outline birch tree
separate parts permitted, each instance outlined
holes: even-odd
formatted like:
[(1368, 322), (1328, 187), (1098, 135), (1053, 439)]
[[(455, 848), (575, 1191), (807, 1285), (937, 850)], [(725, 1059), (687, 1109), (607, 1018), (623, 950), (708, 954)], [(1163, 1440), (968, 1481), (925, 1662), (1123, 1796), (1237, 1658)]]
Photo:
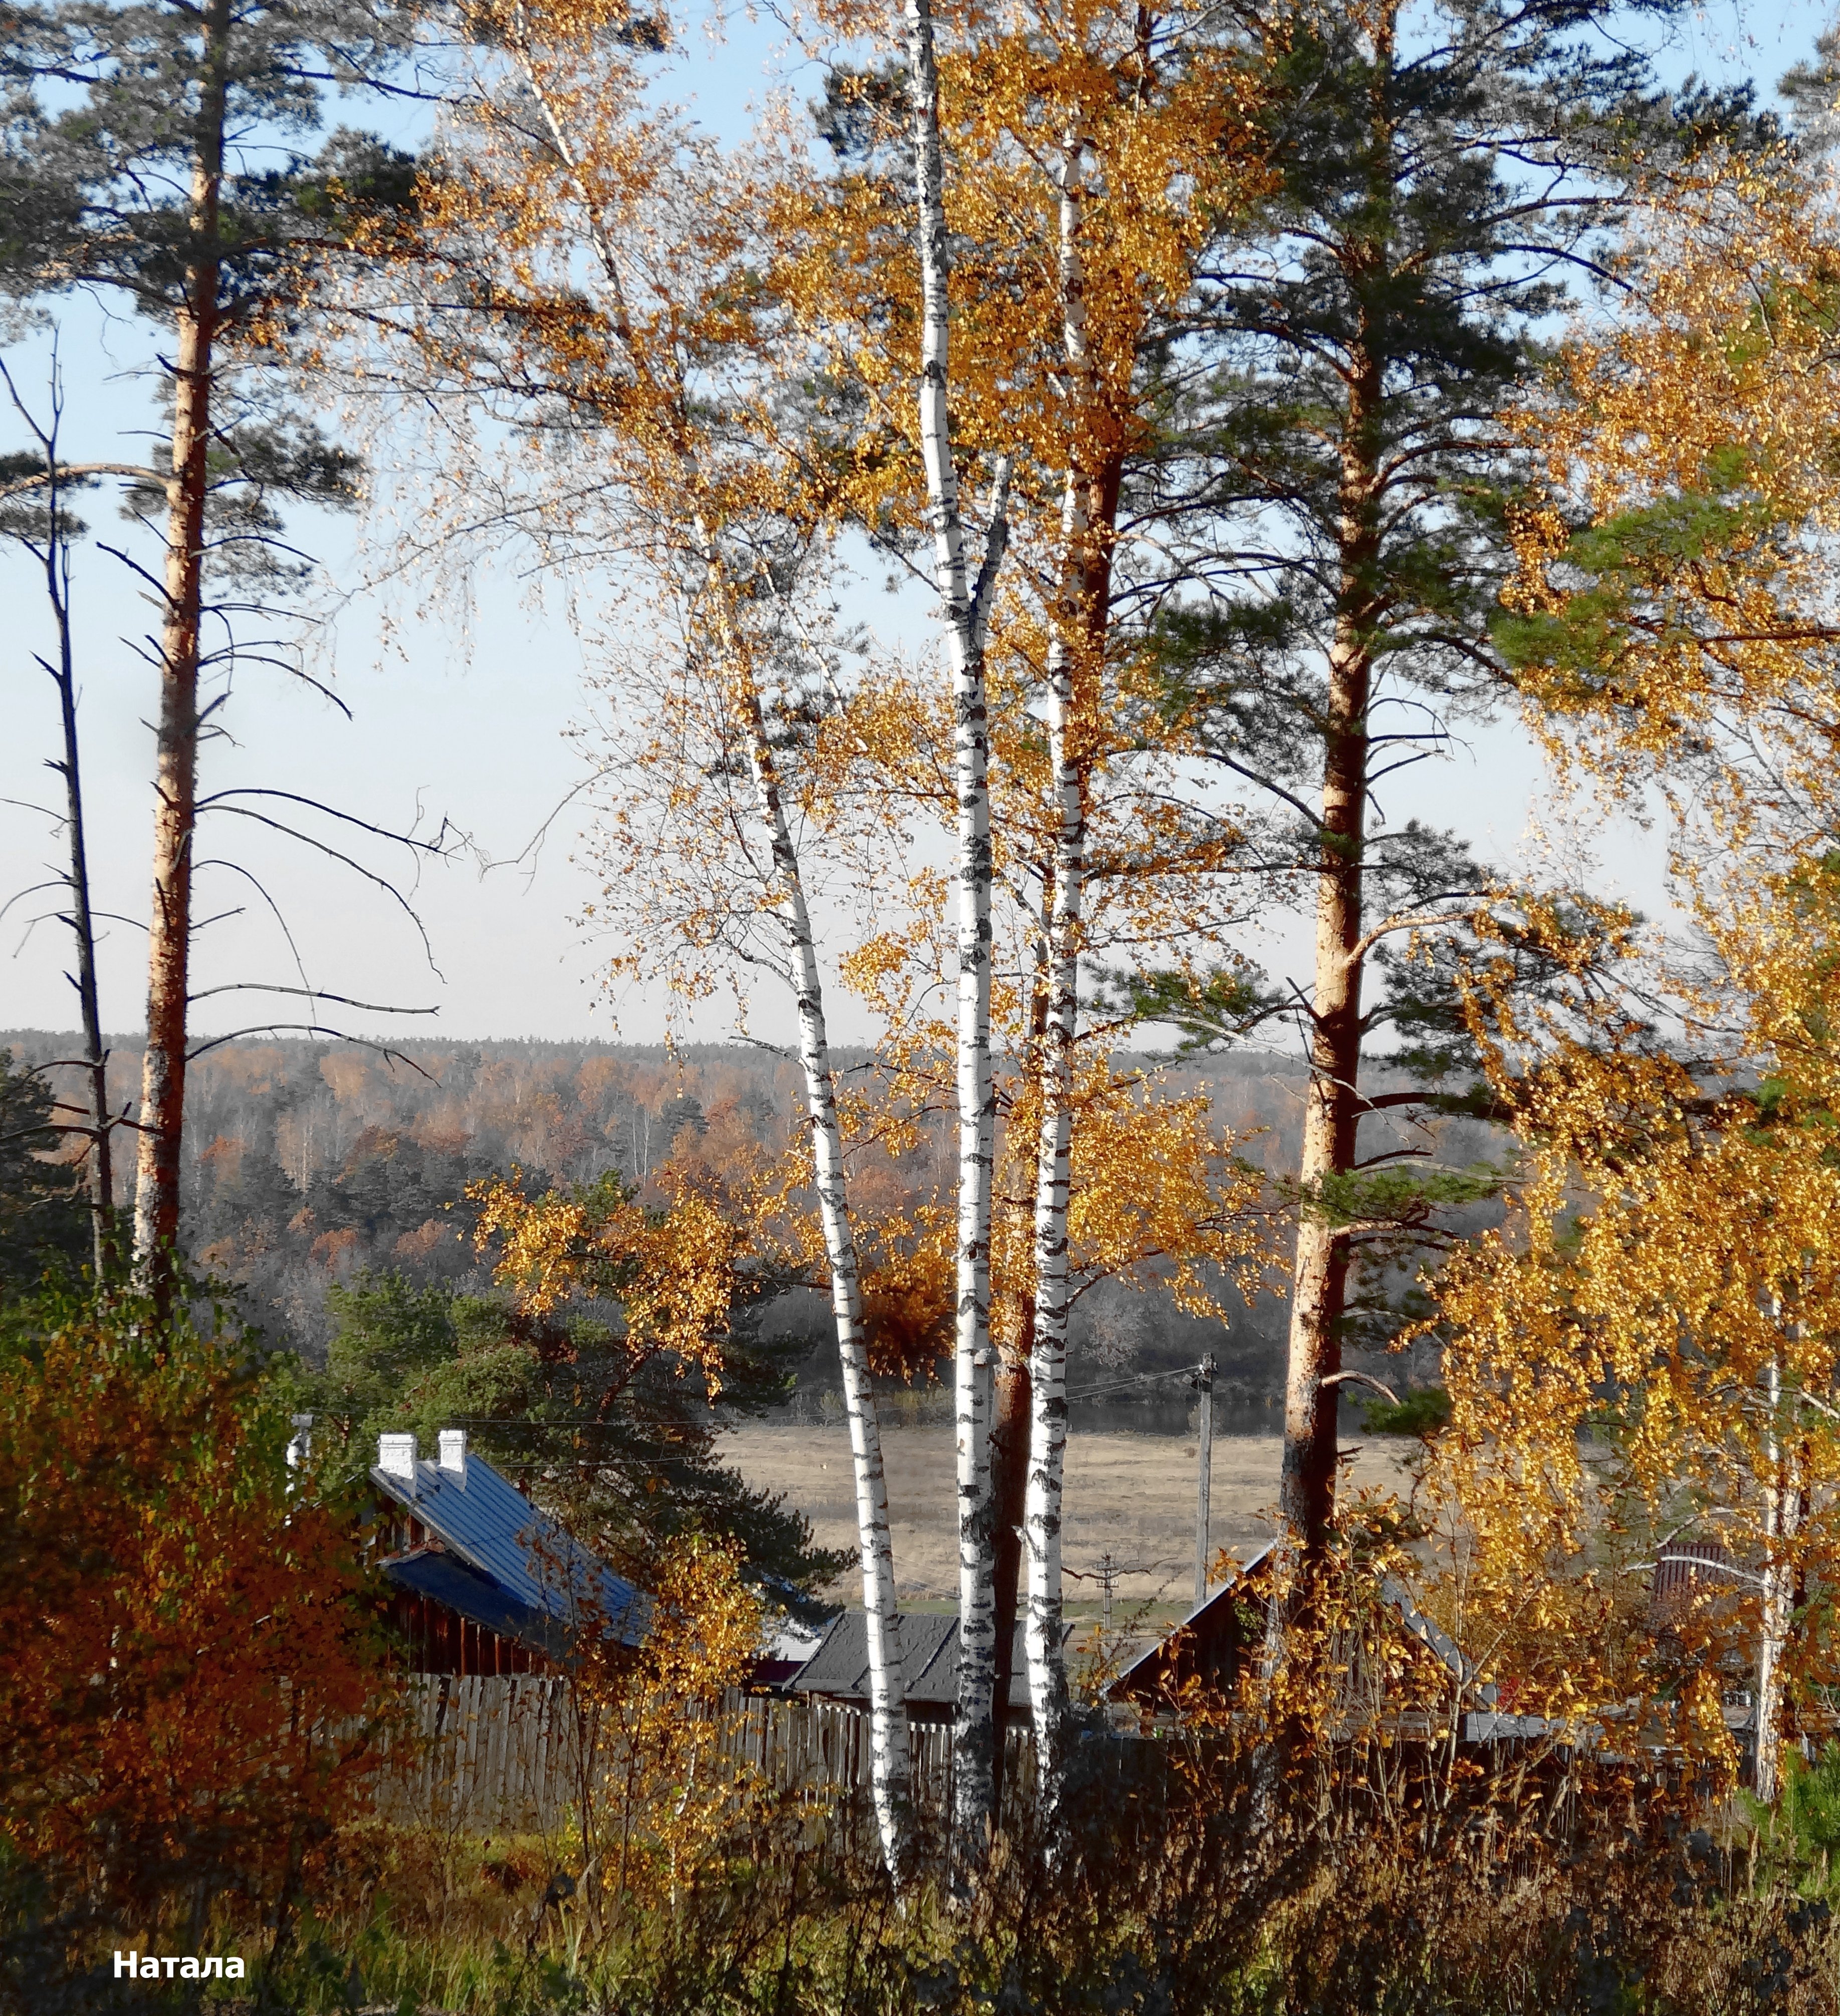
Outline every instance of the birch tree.
[[(989, 1348), (998, 1377), (990, 1493), (996, 1598), (994, 1694), (1005, 1703), (1029, 1481), (1057, 1499), (1064, 1432), (1056, 1431), (1066, 1308), (1052, 1261), (1039, 1297), (1033, 1221), (1048, 1251), (1064, 1244), (1085, 859), (1095, 788), (1103, 805), (1109, 936), (1164, 937), (1166, 949), (1215, 938), (1234, 904), (1201, 888), (1244, 844), (1237, 820), (1194, 804), (1174, 741), (1132, 697), (1133, 629), (1114, 639), (1113, 618), (1139, 585), (1114, 586), (1125, 476), (1150, 452), (1158, 391), (1145, 354), (1161, 317), (1184, 297), (1201, 245), (1258, 178), (1245, 106), (1253, 67), (1185, 16), (1168, 22), (1135, 9), (1038, 5), (955, 16), (933, 49), (912, 202), (898, 193), (900, 140), (877, 73), (834, 72), (821, 123), (838, 160), (826, 212), (798, 226), (813, 241), (797, 288), (854, 405), (839, 397), (830, 425), (875, 444), (837, 479), (859, 521), (898, 558), (910, 527), (930, 546), (933, 585), (956, 578), (938, 544), (941, 451), (937, 406), (923, 398), (916, 419), (898, 410), (897, 388), (941, 369), (939, 302), (950, 325), (949, 432), (956, 477), (986, 460), (1008, 471), (1004, 588), (991, 602), (982, 639), (991, 887), (1014, 928), (992, 921), (994, 1024), (1015, 1061), (994, 1078), (999, 1137), (1027, 1129), (1027, 1153), (1000, 1148), (999, 1218), (1020, 1206), (1032, 1229), (988, 1283)], [(858, 734), (899, 792), (927, 804), (941, 747), (857, 710)], [(1043, 1704), (1064, 1703), (1058, 1618), (1037, 1633)], [(896, 1048), (913, 1082), (935, 1039), (962, 1046), (963, 1019), (954, 1031), (908, 1029)], [(926, 256), (931, 203), (953, 248), (949, 267)], [(1032, 1410), (1039, 1313), (1045, 1308), (1043, 1385)], [(904, 692), (883, 711), (924, 722), (928, 710)], [(913, 1006), (888, 992), (878, 1005), (893, 1031)], [(891, 933), (882, 956), (911, 977), (913, 962)], [(940, 174), (936, 203), (924, 168), (936, 141)], [(906, 77), (921, 76), (910, 15)]]
[[(1713, 152), (1693, 171), (1658, 178), (1617, 260), (1642, 283), (1621, 315), (1577, 329), (1550, 391), (1518, 416), (1542, 473), (1517, 521), (1518, 561), (1500, 639), (1554, 760), (1610, 801), (1644, 800), (1665, 808), (1674, 895), (1696, 927), (1692, 957), (1651, 945), (1640, 991), (1605, 997), (1574, 1026), (1489, 1012), (1494, 1067), (1536, 1161), (1519, 1218), (1455, 1268), (1442, 1300), (1452, 1323), (1452, 1427), (1436, 1474), (1470, 1533), (1478, 1605), (1519, 1636), (1524, 1672), (1575, 1715), (1611, 1711), (1658, 1658), (1677, 1669), (1665, 1705), (1684, 1743), (1733, 1769), (1722, 1699), (1730, 1664), (1751, 1678), (1759, 1795), (1773, 1795), (1795, 1702), (1834, 1672), (1814, 1592), (1835, 1576), (1840, 1280), (1833, 1251), (1836, 887), (1832, 753), (1840, 729), (1831, 567), (1837, 526), (1830, 450), (1840, 401), (1830, 335), (1835, 238), (1827, 182), (1784, 149), (1748, 160)], [(1606, 1586), (1618, 1561), (1646, 1578), (1697, 1543), (1726, 1599), (1676, 1626), (1669, 1647)], [(1604, 1413), (1616, 1431), (1593, 1463), (1580, 1438)]]
[(993, 1817), (992, 1704), (996, 1629), (990, 1459), (992, 1373), (989, 1326), (989, 1253), (995, 1111), (991, 1039), (991, 855), (985, 635), (1006, 535), (1010, 456), (999, 453), (992, 478), (992, 502), (981, 563), (971, 574), (951, 434), (948, 262), (939, 81), (931, 0), (906, 0), (906, 21), (921, 282), (918, 415), (938, 589), (952, 686), (957, 818), (957, 1296), (954, 1362), (960, 1571), (960, 1660), (954, 1731), (953, 1867), (961, 1888), (981, 1865)]
[[(873, 1795), (885, 1862), (898, 1886), (912, 1873), (912, 1780), (888, 1503), (819, 955), (798, 828), (811, 817), (812, 784), (787, 779), (808, 684), (827, 662), (808, 629), (805, 571), (821, 568), (828, 527), (805, 506), (791, 462), (773, 453), (783, 329), (750, 289), (747, 261), (759, 242), (744, 175), (670, 121), (645, 113), (635, 52), (665, 33), (656, 23), (639, 34), (623, 9), (540, 16), (521, 6), (507, 9), (500, 28), (506, 66), (455, 147), (430, 209), (444, 280), (466, 287), (476, 317), (455, 331), (438, 311), (439, 293), (412, 329), (422, 382), (480, 404), (495, 420), (524, 430), (545, 466), (504, 515), (531, 530), (552, 560), (608, 542), (633, 570), (615, 604), (643, 643), (610, 649), (614, 714), (607, 772), (621, 780), (602, 833), (608, 893), (597, 914), (625, 942), (610, 963), (614, 975), (661, 975), (684, 1004), (706, 996), (722, 971), (771, 970), (793, 995), (812, 1172), (849, 1423), (870, 1668)], [(574, 293), (578, 261), (593, 275), (590, 300)]]

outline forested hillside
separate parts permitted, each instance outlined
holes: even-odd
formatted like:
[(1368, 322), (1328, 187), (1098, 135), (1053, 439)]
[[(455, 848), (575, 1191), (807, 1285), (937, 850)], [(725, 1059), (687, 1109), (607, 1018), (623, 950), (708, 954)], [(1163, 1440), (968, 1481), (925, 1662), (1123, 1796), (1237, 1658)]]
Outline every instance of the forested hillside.
[[(524, 1042), (394, 1046), (391, 1053), (296, 1039), (229, 1043), (203, 1055), (190, 1074), (183, 1204), (185, 1242), (203, 1264), (243, 1287), (250, 1318), (315, 1363), (323, 1361), (330, 1325), (325, 1293), (365, 1273), (398, 1273), (413, 1283), (482, 1289), (490, 1280), (474, 1250), (467, 1185), (517, 1168), (541, 1186), (582, 1185), (614, 1172), (654, 1205), (663, 1200), (657, 1178), (668, 1165), (699, 1161), (718, 1171), (740, 1152), (785, 1148), (798, 1113), (795, 1067), (766, 1051), (733, 1046), (651, 1046)], [(1216, 1355), (1229, 1393), (1259, 1403), (1281, 1390), (1284, 1310), (1269, 1291), (1222, 1325), (1181, 1315), (1166, 1294), (1100, 1283), (1075, 1309), (1072, 1349), (1096, 1381)], [(1266, 1053), (1174, 1067), (1161, 1074), (1172, 1092), (1205, 1089), (1216, 1125), (1251, 1162), (1276, 1174), (1294, 1165), (1305, 1074), (1299, 1065)], [(812, 1351), (800, 1380), (808, 1391), (835, 1385), (835, 1357), (822, 1298), (812, 1291), (790, 1294), (764, 1320), (768, 1337), (808, 1336)], [(942, 1129), (919, 1150), (879, 1166), (888, 1203), (931, 1196), (949, 1176)], [(22, 1067), (71, 1055), (78, 1039), (56, 1031), (0, 1031), (0, 1039)], [(1442, 1123), (1439, 1154), (1460, 1165), (1491, 1153), (1488, 1129), (1458, 1119)], [(112, 1049), (110, 1086), (119, 1104), (139, 1085), (140, 1055), (129, 1039)], [(73, 1070), (49, 1075), (74, 1093)]]

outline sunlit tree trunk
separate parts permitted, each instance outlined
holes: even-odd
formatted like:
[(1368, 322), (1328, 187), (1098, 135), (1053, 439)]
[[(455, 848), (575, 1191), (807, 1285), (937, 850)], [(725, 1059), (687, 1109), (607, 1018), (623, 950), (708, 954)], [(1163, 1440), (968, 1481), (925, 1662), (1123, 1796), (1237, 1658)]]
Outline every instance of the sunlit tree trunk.
[(1802, 1513), (1802, 1481), (1792, 1448), (1797, 1438), (1791, 1432), (1784, 1447), (1781, 1361), (1773, 1358), (1765, 1374), (1765, 1396), (1770, 1417), (1764, 1445), (1764, 1557), (1761, 1592), (1761, 1626), (1754, 1712), (1755, 1743), (1755, 1795), (1761, 1803), (1773, 1804), (1781, 1790), (1780, 1762), (1785, 1659), (1794, 1618), (1795, 1577), (1792, 1558)]
[[(1046, 722), (1053, 816), (1053, 855), (1046, 923), (1045, 1013), (1040, 1046), (1040, 1109), (1033, 1230), (1035, 1304), (1032, 1330), (1030, 1457), (1024, 1517), (1028, 1574), (1026, 1642), (1040, 1810), (1050, 1817), (1060, 1803), (1068, 1694), (1063, 1651), (1062, 1507), (1067, 1424), (1066, 1384), (1072, 1101), (1078, 1014), (1078, 964), (1086, 817), (1083, 754), (1076, 745), (1077, 689), (1091, 683), (1098, 668), (1077, 660), (1102, 649), (1109, 587), (1110, 531), (1116, 509), (1118, 470), (1114, 460), (1094, 499), (1091, 477), (1075, 463), (1065, 478), (1061, 517), (1062, 586), (1047, 666)], [(1076, 141), (1065, 152), (1059, 208), (1058, 277), (1064, 352), (1075, 384), (1091, 390), (1081, 233), (1084, 151)]]
[(912, 1764), (887, 1492), (876, 1405), (862, 1324), (858, 1261), (848, 1208), (844, 1157), (816, 949), (797, 855), (791, 842), (756, 697), (750, 695), (751, 758), (783, 895), (790, 975), (797, 995), (801, 1064), (812, 1131), (816, 1183), (831, 1282), (831, 1298), (852, 1449), (869, 1662), (872, 1723), (872, 1791), (887, 1867), (898, 1885), (912, 1867)]
[(135, 1231), (136, 1261), (160, 1300), (170, 1294), (172, 1255), (178, 1227), (189, 999), (189, 976), (199, 730), (198, 694), (205, 519), (219, 273), (217, 251), (231, 19), (229, 0), (210, 0), (200, 17), (203, 48), (189, 223), (190, 247), (184, 304), (177, 321), (158, 722), (146, 1034), (139, 1122)]
[(760, 815), (768, 833), (790, 983), (797, 1005), (800, 1054), (851, 1442), (870, 1675), (873, 1798), (886, 1867), (898, 1888), (913, 1866), (912, 1765), (884, 1467), (862, 1317), (859, 1269), (848, 1208), (847, 1178), (813, 930), (751, 654), (736, 612), (736, 596), (720, 543), (697, 502), (702, 488), (686, 397), (681, 383), (662, 383), (634, 341), (615, 245), (600, 227), (567, 127), (521, 38), (528, 28), (520, 8), (517, 59), (557, 155), (568, 171), (583, 205), (614, 329), (668, 418), (677, 509), (684, 510), (699, 557), (727, 676), (728, 693), (744, 736)]
[[(1323, 795), (1316, 837), (1316, 928), (1309, 1044), (1311, 1073), (1305, 1110), (1285, 1395), (1284, 1437), (1280, 1492), (1280, 1588), (1308, 1583), (1323, 1570), (1334, 1517), (1338, 1384), (1350, 1256), (1349, 1235), (1338, 1226), (1325, 1193), (1333, 1180), (1356, 1167), (1363, 1041), (1363, 867), (1371, 747), (1370, 716), (1376, 648), (1385, 614), (1380, 592), (1383, 472), (1381, 331), (1373, 322), (1387, 248), (1381, 239), (1352, 254), (1361, 267), (1359, 321), (1345, 380), (1336, 541), (1338, 600), (1326, 670)], [(1377, 40), (1374, 123), (1384, 167), (1374, 171), (1377, 186), (1392, 185), (1385, 94), (1391, 71), (1392, 13), (1383, 9)], [(1283, 1620), (1291, 1605), (1274, 1610), (1274, 1654), (1281, 1654)]]
[(1024, 1336), (1016, 1352), (999, 1353), (994, 1393), (991, 1444), (993, 1602), (996, 1637), (993, 1647), (992, 1767), (993, 1819), (1001, 1822), (1004, 1794), (1005, 1751), (1015, 1663), (1015, 1628), (1022, 1585), (1023, 1529), (1030, 1458), (1031, 1417), (1028, 1336), (1032, 1323), (1032, 1298), (1024, 1315)]
[(990, 1037), (992, 868), (984, 622), (1002, 546), (1006, 468), (999, 473), (985, 563), (974, 584), (970, 575), (950, 435), (948, 268), (938, 78), (931, 0), (907, 0), (906, 16), (914, 135), (922, 287), (921, 357), (917, 407), (938, 588), (953, 685), (956, 814), (958, 1187), (955, 1401), (960, 1571), (960, 1664), (954, 1735), (953, 1881), (961, 1891), (983, 1864), (992, 1820), (992, 1696), (996, 1629), (990, 1452), (993, 1379), (988, 1323), (991, 1204), (996, 1105)]

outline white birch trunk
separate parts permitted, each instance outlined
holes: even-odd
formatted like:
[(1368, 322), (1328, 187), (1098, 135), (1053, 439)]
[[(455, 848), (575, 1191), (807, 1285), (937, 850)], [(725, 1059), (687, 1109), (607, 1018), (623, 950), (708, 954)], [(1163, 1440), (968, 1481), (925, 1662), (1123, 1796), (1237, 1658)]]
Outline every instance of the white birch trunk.
[[(1068, 633), (1084, 614), (1077, 604), (1082, 549), (1089, 530), (1085, 482), (1070, 466), (1064, 491), (1061, 524), (1063, 594), (1048, 657), (1047, 730), (1057, 819), (1053, 887), (1046, 925), (1047, 1001), (1041, 1064), (1041, 1107), (1034, 1206), (1035, 1310), (1031, 1377), (1031, 1438), (1024, 1514), (1027, 1579), (1026, 1644), (1030, 1700), (1036, 1743), (1038, 1809), (1050, 1826), (1061, 1795), (1067, 1744), (1068, 1690), (1063, 1647), (1062, 1506), (1067, 1420), (1065, 1377), (1068, 1304), (1068, 1222), (1071, 1109), (1078, 1010), (1078, 970), (1086, 832), (1085, 778), (1071, 737), (1075, 705), (1074, 661)], [(1059, 275), (1064, 351), (1077, 383), (1089, 378), (1082, 261), (1079, 242), (1083, 150), (1074, 144), (1064, 164), (1059, 211)]]
[[(749, 652), (734, 616), (730, 581), (715, 536), (694, 502), (701, 488), (678, 387), (668, 393), (680, 432), (677, 456), (694, 535), (730, 675), (730, 697), (743, 721), (759, 812), (768, 832), (787, 951), (787, 977), (797, 1000), (800, 1060), (812, 1131), (814, 1165), (851, 1441), (870, 1669), (871, 1712), (871, 1791), (886, 1867), (898, 1892), (913, 1867), (912, 1758), (884, 1467), (862, 1317), (859, 1269), (848, 1209), (847, 1180), (814, 934)], [(646, 369), (634, 347), (615, 248), (599, 226), (567, 131), (527, 52), (519, 49), (520, 67), (583, 204), (616, 328), (638, 369)]]
[(1783, 1673), (1793, 1616), (1795, 1578), (1791, 1556), (1800, 1524), (1801, 1483), (1799, 1465), (1793, 1456), (1784, 1457), (1781, 1441), (1781, 1377), (1780, 1361), (1773, 1359), (1765, 1378), (1770, 1424), (1765, 1442), (1765, 1562), (1762, 1577), (1761, 1629), (1755, 1707), (1755, 1762), (1754, 1786), (1755, 1798), (1764, 1805), (1773, 1804), (1781, 1790), (1780, 1750), (1784, 1688)]
[(958, 899), (957, 1017), (958, 1193), (955, 1386), (960, 1555), (960, 1663), (953, 1744), (952, 1871), (955, 1888), (962, 1892), (985, 1858), (993, 1816), (992, 1697), (996, 1636), (990, 1442), (994, 1376), (988, 1334), (990, 1224), (995, 1103), (990, 1035), (992, 859), (988, 786), (988, 722), (983, 643), (984, 617), (1002, 547), (1002, 500), (1007, 472), (1000, 472), (990, 539), (978, 583), (970, 581), (949, 427), (948, 267), (938, 77), (931, 0), (906, 0), (922, 280), (922, 338), (918, 419), (934, 549), (934, 568), (953, 682)]
[(848, 1207), (846, 1175), (814, 936), (756, 689), (750, 680), (744, 702), (752, 766), (762, 815), (769, 831), (787, 941), (789, 975), (797, 997), (800, 1059), (812, 1130), (813, 1157), (851, 1442), (870, 1669), (872, 1794), (885, 1863), (898, 1890), (912, 1868), (912, 1761), (885, 1475), (861, 1309), (859, 1273)]

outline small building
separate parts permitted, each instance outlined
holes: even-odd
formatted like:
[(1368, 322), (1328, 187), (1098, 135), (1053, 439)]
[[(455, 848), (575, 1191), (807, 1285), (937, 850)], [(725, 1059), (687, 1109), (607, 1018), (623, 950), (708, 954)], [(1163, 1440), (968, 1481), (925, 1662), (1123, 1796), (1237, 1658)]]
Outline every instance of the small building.
[(1106, 1688), (1107, 1698), (1153, 1708), (1170, 1705), (1186, 1684), (1196, 1681), (1220, 1694), (1229, 1694), (1237, 1685), (1246, 1654), (1264, 1636), (1264, 1600), (1261, 1572), (1274, 1553), (1269, 1544), (1237, 1570), (1233, 1577), (1127, 1665)]
[[(954, 1718), (960, 1645), (957, 1615), (902, 1612), (900, 1618), (903, 1679), (909, 1721), (917, 1726), (949, 1726)], [(783, 1685), (794, 1697), (821, 1700), (866, 1710), (870, 1705), (866, 1614), (854, 1611), (842, 1613), (830, 1622), (812, 1654)], [(1014, 1627), (1008, 1712), (1010, 1720), (1027, 1721), (1030, 1708), (1024, 1625), (1019, 1622)], [(1064, 1629), (1064, 1640), (1072, 1634), (1071, 1625)]]
[[(1153, 1713), (1178, 1708), (1184, 1687), (1197, 1682), (1216, 1696), (1231, 1695), (1250, 1661), (1262, 1656), (1267, 1629), (1269, 1569), (1276, 1552), (1269, 1544), (1250, 1557), (1226, 1583), (1125, 1667), (1105, 1690), (1108, 1700)], [(1449, 1634), (1418, 1609), (1404, 1585), (1389, 1576), (1379, 1590), (1382, 1616), (1435, 1661), (1463, 1710), (1460, 1739), (1467, 1743), (1493, 1743), (1551, 1737), (1570, 1733), (1566, 1726), (1536, 1716), (1503, 1712), (1498, 1687), (1482, 1679), (1479, 1671)], [(1350, 1680), (1359, 1661), (1352, 1647), (1342, 1662)]]
[(382, 1510), (379, 1566), (391, 1590), (391, 1618), (407, 1642), (411, 1669), (455, 1676), (546, 1671), (566, 1662), (574, 1641), (585, 1630), (599, 1631), (629, 1648), (639, 1645), (650, 1621), (650, 1603), (645, 1595), (574, 1540), (489, 1463), (469, 1451), (464, 1430), (442, 1430), (435, 1459), (421, 1458), (413, 1433), (380, 1435), (377, 1463), (369, 1473)]

